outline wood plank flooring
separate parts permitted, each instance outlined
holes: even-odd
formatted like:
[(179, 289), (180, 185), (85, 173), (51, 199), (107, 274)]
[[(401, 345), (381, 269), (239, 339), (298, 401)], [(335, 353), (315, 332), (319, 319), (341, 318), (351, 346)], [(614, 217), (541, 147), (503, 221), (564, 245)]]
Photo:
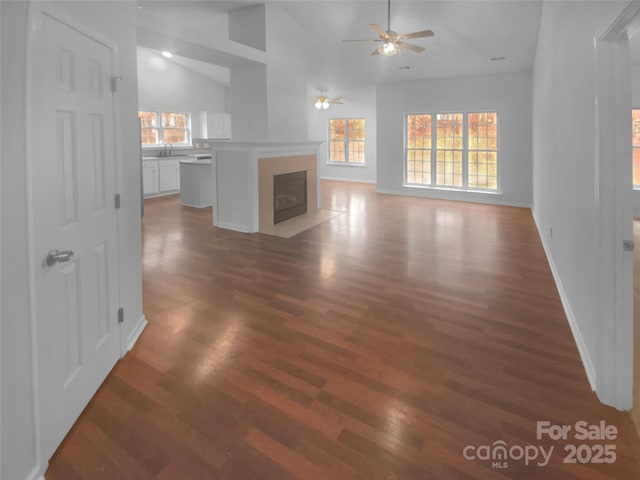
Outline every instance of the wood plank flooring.
[(634, 388), (633, 393), (634, 401), (631, 416), (634, 422), (636, 430), (640, 436), (640, 219), (634, 219), (633, 224), (633, 236), (635, 247), (633, 254), (633, 305), (634, 327), (634, 353), (633, 376)]
[[(182, 207), (177, 196), (147, 200), (143, 225), (144, 311), (150, 323), (132, 351), (116, 366), (54, 456), (46, 476), (47, 480), (96, 479), (271, 479), (275, 480), (524, 479), (640, 479), (639, 443), (629, 415), (602, 405), (591, 391), (560, 302), (530, 211), (526, 209), (429, 200), (377, 194), (371, 185), (323, 181), (323, 207), (347, 212), (289, 239), (219, 230), (211, 226), (211, 211)], [(614, 441), (536, 440), (536, 422), (546, 420), (558, 425), (604, 421), (619, 429)], [(491, 460), (464, 459), (465, 446), (491, 445), (502, 439), (516, 456), (526, 445), (555, 447), (547, 466), (511, 457), (506, 468), (493, 468)], [(615, 445), (615, 464), (564, 463), (566, 444)]]

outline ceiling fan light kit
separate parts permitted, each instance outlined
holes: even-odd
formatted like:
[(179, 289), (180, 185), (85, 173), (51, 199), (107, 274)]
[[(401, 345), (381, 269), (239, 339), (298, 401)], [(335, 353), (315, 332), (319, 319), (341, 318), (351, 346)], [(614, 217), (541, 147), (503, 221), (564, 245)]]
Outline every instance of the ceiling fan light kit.
[(382, 42), (382, 44), (373, 51), (371, 55), (377, 55), (392, 56), (398, 53), (402, 47), (413, 51), (419, 53), (425, 50), (425, 48), (405, 41), (404, 40), (408, 39), (430, 37), (434, 37), (433, 30), (426, 30), (405, 34), (399, 34), (391, 29), (390, 22), (391, 0), (388, 0), (388, 9), (387, 28), (386, 30), (378, 24), (368, 24), (378, 34), (379, 38), (375, 39), (342, 40), (350, 42), (367, 41)]
[(341, 98), (331, 99), (322, 94), (315, 98), (314, 107), (319, 110), (325, 110), (329, 108), (331, 104), (341, 104), (343, 103)]
[(325, 100), (317, 99), (314, 105), (316, 109), (320, 110), (321, 109), (327, 109), (329, 108), (329, 104), (327, 100)]
[(397, 54), (399, 51), (399, 47), (396, 43), (392, 42), (387, 42), (378, 47), (379, 53), (380, 54), (387, 56), (391, 56)]

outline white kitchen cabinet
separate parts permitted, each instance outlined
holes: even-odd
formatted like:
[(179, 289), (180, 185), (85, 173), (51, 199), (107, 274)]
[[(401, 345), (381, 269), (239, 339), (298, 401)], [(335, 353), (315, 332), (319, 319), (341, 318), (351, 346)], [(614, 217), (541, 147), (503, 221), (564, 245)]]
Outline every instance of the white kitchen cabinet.
[(178, 160), (159, 160), (159, 184), (160, 192), (178, 191), (180, 188), (180, 165)]
[(180, 162), (178, 158), (188, 158), (186, 157), (172, 157), (174, 158), (163, 159), (143, 160), (142, 164), (143, 184), (143, 192), (144, 196), (151, 196), (169, 193), (174, 193), (180, 190)]
[(151, 160), (149, 161), (143, 161), (142, 171), (143, 179), (143, 193), (145, 196), (158, 194), (160, 192), (159, 183), (159, 179), (158, 160)]
[(217, 112), (201, 112), (201, 121), (203, 125), (203, 138), (214, 139), (231, 139), (231, 117), (229, 113)]

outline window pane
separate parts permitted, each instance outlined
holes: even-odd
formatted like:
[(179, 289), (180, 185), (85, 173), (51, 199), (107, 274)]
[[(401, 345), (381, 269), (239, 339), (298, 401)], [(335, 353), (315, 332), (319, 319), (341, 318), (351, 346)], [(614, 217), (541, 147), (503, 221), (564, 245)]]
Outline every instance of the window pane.
[(141, 127), (158, 127), (158, 117), (156, 112), (149, 112), (139, 111), (138, 115), (141, 121)]
[(449, 148), (462, 149), (463, 145), (463, 114), (456, 114), (437, 114), (436, 126), (437, 136), (436, 140), (438, 148)]
[(633, 138), (632, 145), (635, 147), (640, 147), (640, 109), (632, 109), (632, 128)]
[(332, 140), (330, 143), (330, 161), (337, 162), (345, 162), (345, 142), (340, 140)]
[(141, 139), (142, 145), (157, 145), (158, 143), (159, 134), (158, 129), (152, 128), (144, 128), (144, 126), (141, 130)]
[(163, 131), (163, 142), (166, 143), (178, 144), (179, 143), (187, 143), (188, 141), (187, 131), (182, 129), (173, 129), (165, 128)]
[(346, 140), (346, 121), (343, 119), (330, 119), (330, 140)]
[(407, 115), (407, 176), (406, 180), (408, 184), (431, 185), (431, 147), (432, 143), (431, 132), (431, 114), (421, 114), (419, 115)]
[(436, 119), (436, 142), (438, 149), (436, 153), (436, 184), (443, 186), (452, 186), (463, 187), (462, 164), (463, 132), (463, 114), (453, 113), (455, 114), (437, 114)]
[(633, 186), (640, 186), (640, 148), (633, 148)]
[(491, 189), (497, 189), (497, 112), (468, 113), (468, 188)]
[(365, 159), (364, 142), (356, 141), (349, 141), (349, 162), (354, 163), (364, 163)]
[(365, 119), (348, 119), (348, 132), (350, 141), (354, 140), (363, 141), (365, 140)]
[(164, 112), (162, 114), (162, 126), (166, 128), (180, 128), (184, 129), (187, 128), (187, 114), (176, 113)]

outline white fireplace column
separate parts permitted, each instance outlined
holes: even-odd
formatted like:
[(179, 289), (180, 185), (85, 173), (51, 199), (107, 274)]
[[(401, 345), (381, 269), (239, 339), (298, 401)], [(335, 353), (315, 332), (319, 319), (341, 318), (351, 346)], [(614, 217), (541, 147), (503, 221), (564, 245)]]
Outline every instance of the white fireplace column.
[(218, 227), (248, 233), (259, 232), (262, 223), (263, 228), (273, 226), (273, 175), (298, 171), (303, 169), (307, 171), (308, 212), (321, 207), (321, 198), (318, 162), (320, 157), (319, 148), (324, 142), (301, 141), (297, 142), (232, 142), (207, 140), (212, 146), (213, 219), (213, 224)]

